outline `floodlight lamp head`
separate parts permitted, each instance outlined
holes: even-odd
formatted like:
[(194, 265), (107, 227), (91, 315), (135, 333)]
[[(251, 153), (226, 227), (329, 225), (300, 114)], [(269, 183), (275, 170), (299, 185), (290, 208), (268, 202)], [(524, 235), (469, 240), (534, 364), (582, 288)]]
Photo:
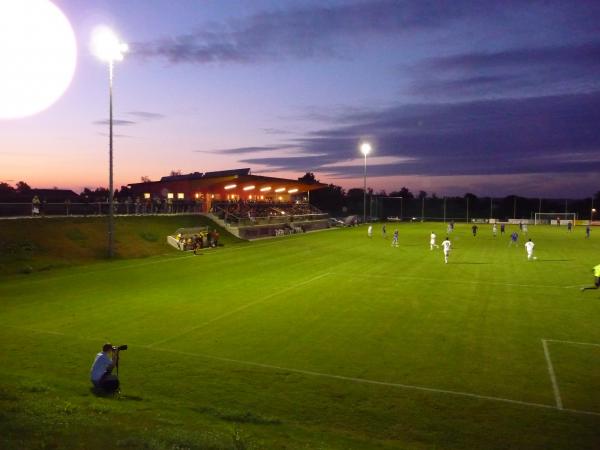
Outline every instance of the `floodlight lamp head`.
[(92, 43), (93, 53), (102, 61), (110, 63), (117, 61), (123, 61), (124, 55), (129, 49), (128, 45), (120, 41), (116, 34), (110, 29), (106, 27), (99, 27), (94, 30), (92, 38)]
[(361, 144), (360, 149), (363, 155), (367, 156), (370, 152), (371, 152), (372, 148), (370, 144), (371, 143), (365, 142)]

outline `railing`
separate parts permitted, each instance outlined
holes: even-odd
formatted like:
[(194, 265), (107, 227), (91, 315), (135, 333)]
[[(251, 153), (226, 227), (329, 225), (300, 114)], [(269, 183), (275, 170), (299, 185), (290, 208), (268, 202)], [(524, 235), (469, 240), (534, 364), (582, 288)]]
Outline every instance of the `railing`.
[[(0, 217), (25, 217), (66, 216), (101, 216), (108, 215), (110, 206), (108, 202), (73, 203), (64, 202), (62, 203), (40, 203), (38, 206), (31, 203), (0, 203)], [(113, 212), (118, 215), (185, 214), (196, 214), (204, 211), (203, 204), (199, 202), (176, 202), (170, 203), (145, 202), (141, 203), (129, 202), (115, 202), (113, 205)]]
[(247, 217), (241, 217), (226, 210), (224, 205), (213, 204), (212, 211), (220, 219), (231, 225), (239, 227), (266, 225), (281, 225), (309, 221), (323, 220), (327, 219), (329, 215), (320, 211), (311, 205), (303, 205), (311, 211), (310, 213), (294, 214), (287, 211), (284, 205), (277, 204), (269, 205), (269, 209), (273, 210), (273, 214), (267, 216)]

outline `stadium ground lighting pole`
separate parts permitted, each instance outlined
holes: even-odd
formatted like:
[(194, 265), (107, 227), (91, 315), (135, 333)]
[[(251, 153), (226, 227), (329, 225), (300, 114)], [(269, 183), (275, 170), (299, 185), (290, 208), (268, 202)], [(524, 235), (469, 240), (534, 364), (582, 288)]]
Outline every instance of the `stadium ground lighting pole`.
[(364, 180), (363, 203), (363, 223), (366, 223), (366, 203), (367, 181), (367, 156), (371, 151), (371, 145), (367, 142), (363, 142), (360, 147), (361, 152), (364, 156)]
[(108, 224), (108, 258), (114, 257), (114, 204), (113, 165), (113, 82), (114, 62), (123, 60), (123, 53), (127, 52), (128, 48), (127, 44), (121, 42), (115, 34), (109, 28), (101, 27), (95, 30), (93, 36), (93, 46), (94, 52), (99, 59), (108, 64), (109, 84), (109, 173)]

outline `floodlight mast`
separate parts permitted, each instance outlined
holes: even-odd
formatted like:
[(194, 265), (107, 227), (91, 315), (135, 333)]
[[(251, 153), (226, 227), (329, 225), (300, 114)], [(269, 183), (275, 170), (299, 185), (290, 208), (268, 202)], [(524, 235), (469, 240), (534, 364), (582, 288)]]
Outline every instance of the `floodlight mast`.
[(363, 142), (360, 147), (361, 152), (364, 156), (364, 179), (363, 202), (363, 223), (366, 223), (366, 203), (367, 181), (367, 155), (371, 152), (372, 148), (369, 142)]
[(109, 187), (108, 210), (108, 258), (114, 258), (114, 204), (113, 161), (113, 91), (114, 61), (123, 61), (123, 54), (128, 51), (128, 45), (121, 42), (114, 32), (108, 28), (102, 27), (94, 30), (93, 40), (94, 54), (102, 61), (108, 64), (109, 86)]

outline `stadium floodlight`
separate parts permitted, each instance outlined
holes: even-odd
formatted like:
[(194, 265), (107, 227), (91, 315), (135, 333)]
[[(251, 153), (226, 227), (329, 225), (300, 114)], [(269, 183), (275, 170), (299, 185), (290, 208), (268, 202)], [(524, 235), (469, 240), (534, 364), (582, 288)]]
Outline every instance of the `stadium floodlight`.
[(367, 180), (367, 155), (371, 152), (372, 148), (371, 144), (367, 142), (363, 142), (360, 146), (360, 150), (364, 157), (364, 179), (363, 202), (363, 223), (366, 223), (366, 202)]
[(294, 188), (289, 190), (288, 191), (289, 194), (297, 193), (298, 191), (298, 189), (297, 188)]
[(255, 186), (254, 185), (251, 185), (243, 187), (243, 190), (246, 191), (250, 191), (255, 189)]
[(363, 155), (365, 155), (365, 157), (371, 152), (372, 148), (370, 144), (371, 143), (365, 142), (363, 144), (362, 142), (360, 149)]
[(128, 47), (126, 43), (121, 42), (115, 33), (107, 27), (99, 27), (94, 30), (92, 37), (92, 45), (94, 54), (103, 62), (108, 63), (109, 77), (109, 187), (108, 210), (109, 221), (108, 240), (108, 255), (110, 259), (114, 256), (114, 207), (113, 164), (113, 81), (114, 61), (123, 61), (123, 54), (128, 51)]
[(102, 26), (95, 29), (93, 33), (92, 39), (93, 53), (102, 61), (111, 64), (117, 61), (123, 61), (124, 55), (129, 49), (127, 44), (120, 41), (116, 34), (111, 29)]
[(260, 192), (269, 192), (272, 188), (269, 186), (264, 187), (260, 188)]
[(285, 187), (281, 187), (276, 189), (275, 190), (276, 193), (284, 192), (286, 189)]
[(225, 185), (224, 188), (226, 190), (230, 190), (235, 188), (238, 186), (235, 184), (228, 184), (230, 185)]

